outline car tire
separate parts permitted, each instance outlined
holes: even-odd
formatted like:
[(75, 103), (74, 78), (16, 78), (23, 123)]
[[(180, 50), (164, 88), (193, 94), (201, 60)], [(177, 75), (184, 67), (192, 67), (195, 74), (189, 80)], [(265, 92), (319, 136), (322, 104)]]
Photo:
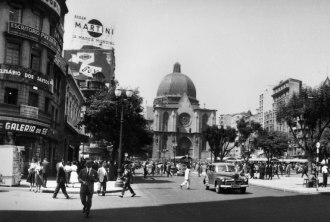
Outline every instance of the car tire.
[(246, 193), (246, 187), (244, 187), (240, 189), (241, 193), (244, 194)]
[(222, 191), (222, 187), (221, 189), (220, 184), (216, 183), (215, 186), (215, 190), (217, 194), (220, 194)]
[(208, 190), (209, 190), (209, 186), (205, 186), (205, 189)]

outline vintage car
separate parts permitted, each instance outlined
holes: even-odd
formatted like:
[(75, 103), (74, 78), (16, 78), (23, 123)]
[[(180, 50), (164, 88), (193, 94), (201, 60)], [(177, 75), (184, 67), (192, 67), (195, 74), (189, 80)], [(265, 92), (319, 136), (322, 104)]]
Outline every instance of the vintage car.
[(209, 186), (214, 186), (215, 189), (217, 193), (222, 193), (226, 190), (239, 190), (242, 192), (240, 193), (245, 193), (248, 186), (248, 178), (245, 176), (235, 172), (235, 165), (231, 163), (214, 163), (210, 165), (209, 166), (206, 175), (203, 181), (205, 186), (207, 190), (211, 187)]

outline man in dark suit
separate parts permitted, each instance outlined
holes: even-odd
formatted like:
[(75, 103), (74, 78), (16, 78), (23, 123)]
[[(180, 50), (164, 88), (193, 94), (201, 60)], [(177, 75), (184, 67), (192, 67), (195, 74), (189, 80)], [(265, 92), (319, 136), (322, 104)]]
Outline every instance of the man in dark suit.
[(89, 160), (86, 163), (86, 168), (82, 169), (79, 173), (79, 174), (78, 178), (80, 183), (81, 183), (80, 194), (81, 201), (84, 207), (83, 208), (83, 213), (86, 213), (86, 217), (89, 217), (90, 209), (92, 205), (92, 200), (94, 189), (94, 182), (97, 182), (98, 180), (97, 172), (93, 169), (92, 168), (92, 162), (93, 161)]

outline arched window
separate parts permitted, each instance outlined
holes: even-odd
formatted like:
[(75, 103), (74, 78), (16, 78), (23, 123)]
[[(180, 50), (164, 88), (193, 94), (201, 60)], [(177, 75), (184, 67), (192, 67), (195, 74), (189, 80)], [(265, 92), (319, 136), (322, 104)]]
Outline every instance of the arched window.
[(167, 145), (168, 139), (167, 135), (163, 135), (162, 138), (161, 151), (165, 152), (163, 151), (167, 150)]
[(168, 131), (168, 127), (169, 115), (166, 111), (163, 115), (162, 130), (162, 131), (167, 132)]
[(182, 156), (189, 155), (191, 158), (193, 154), (192, 151), (194, 151), (190, 148), (192, 148), (192, 144), (189, 138), (185, 137), (183, 137), (179, 139), (178, 146), (176, 151), (176, 155), (178, 156)]

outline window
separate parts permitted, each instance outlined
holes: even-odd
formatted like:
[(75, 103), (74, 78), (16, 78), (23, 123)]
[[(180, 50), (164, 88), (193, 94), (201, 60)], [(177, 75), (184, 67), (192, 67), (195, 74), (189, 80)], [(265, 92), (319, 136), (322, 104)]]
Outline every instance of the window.
[(17, 105), (18, 91), (17, 89), (13, 88), (6, 87), (5, 90), (4, 102), (8, 104), (12, 104)]
[(38, 95), (38, 94), (33, 92), (29, 92), (29, 94), (28, 105), (31, 106), (38, 107), (38, 101), (39, 103), (38, 98), (39, 100)]
[(8, 64), (17, 65), (19, 65), (20, 61), (20, 44), (14, 43), (13, 43), (8, 42), (6, 48), (6, 58), (5, 62)]
[(38, 71), (40, 71), (40, 59), (41, 61), (40, 51), (33, 49), (32, 48), (31, 58), (30, 65), (31, 69)]
[(22, 17), (22, 9), (20, 7), (16, 6), (10, 6), (9, 13), (9, 20), (15, 22), (21, 23)]
[(45, 98), (45, 108), (44, 109), (45, 113), (49, 113), (50, 109), (49, 111), (50, 99), (46, 97)]
[(39, 29), (37, 30), (41, 30), (42, 28), (42, 17), (40, 13), (41, 12), (35, 11), (33, 13), (33, 18), (34, 28)]

